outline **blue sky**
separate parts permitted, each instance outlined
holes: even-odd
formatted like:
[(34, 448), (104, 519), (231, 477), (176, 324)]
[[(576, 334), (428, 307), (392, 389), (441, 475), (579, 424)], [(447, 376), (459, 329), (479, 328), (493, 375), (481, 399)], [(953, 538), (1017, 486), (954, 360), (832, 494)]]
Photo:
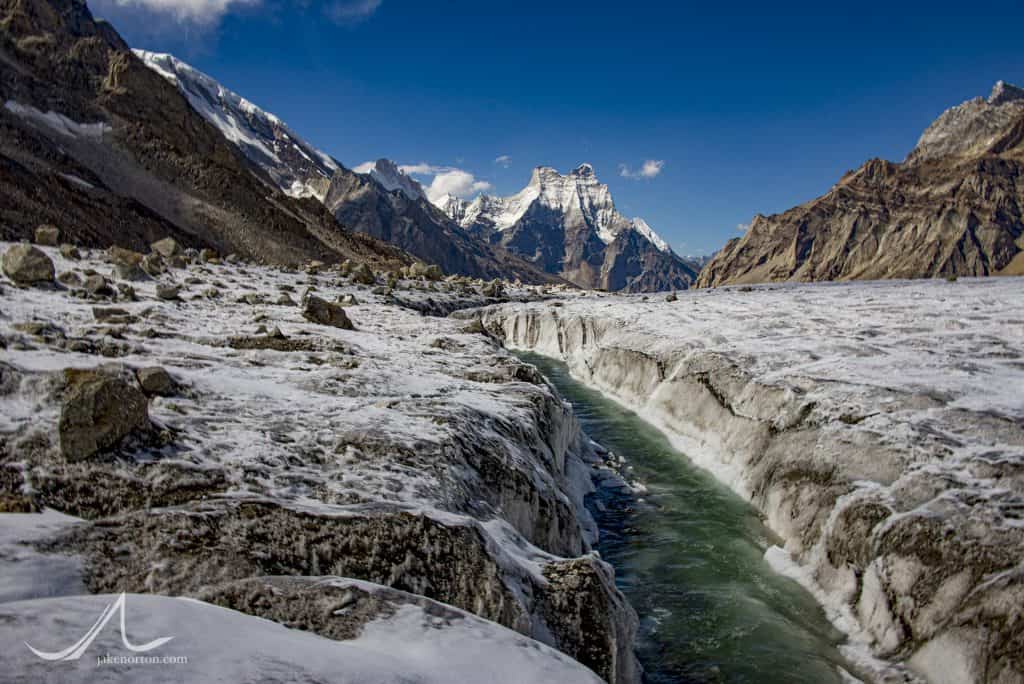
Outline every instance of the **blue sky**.
[(172, 52), (289, 123), (296, 132), (350, 166), (385, 155), (400, 163), (460, 168), (501, 195), (520, 190), (535, 165), (550, 165), (565, 171), (587, 160), (609, 186), (622, 212), (643, 217), (683, 255), (717, 250), (757, 213), (776, 213), (825, 192), (842, 174), (874, 156), (901, 161), (926, 126), (947, 107), (988, 92), (997, 79), (1024, 84), (1024, 9), (1019, 2), (987, 1), (972, 15), (964, 3), (902, 1), (846, 3), (520, 1), (514, 2), (358, 0), (92, 0), (94, 14), (112, 20), (132, 46)]

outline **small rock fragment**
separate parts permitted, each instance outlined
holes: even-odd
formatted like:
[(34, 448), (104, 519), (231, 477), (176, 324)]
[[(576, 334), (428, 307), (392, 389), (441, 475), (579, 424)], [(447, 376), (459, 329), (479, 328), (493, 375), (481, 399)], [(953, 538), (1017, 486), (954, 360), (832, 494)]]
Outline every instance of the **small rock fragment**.
[(164, 368), (157, 366), (143, 368), (136, 370), (136, 376), (143, 391), (148, 395), (169, 396), (173, 394), (175, 389), (175, 382), (168, 372)]
[(155, 295), (160, 299), (170, 301), (179, 299), (180, 288), (178, 285), (174, 285), (162, 283), (157, 283)]
[(151, 244), (151, 251), (165, 258), (170, 258), (181, 254), (182, 249), (179, 243), (171, 237), (168, 237)]
[(77, 260), (81, 259), (81, 254), (76, 246), (66, 243), (60, 245), (59, 250), (61, 255), (65, 258), (71, 260)]
[(303, 302), (303, 317), (314, 323), (331, 326), (348, 330), (355, 330), (354, 326), (341, 306), (331, 303), (312, 294), (307, 294)]
[(60, 231), (57, 227), (49, 224), (43, 224), (36, 228), (34, 234), (35, 243), (44, 246), (56, 247), (59, 241)]

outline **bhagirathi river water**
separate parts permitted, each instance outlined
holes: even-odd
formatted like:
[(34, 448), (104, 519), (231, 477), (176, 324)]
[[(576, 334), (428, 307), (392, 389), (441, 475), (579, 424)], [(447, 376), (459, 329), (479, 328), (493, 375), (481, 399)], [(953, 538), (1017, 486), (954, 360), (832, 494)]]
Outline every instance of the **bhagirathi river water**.
[(600, 528), (598, 549), (604, 559), (615, 567), (618, 586), (640, 615), (638, 654), (649, 683), (677, 682), (788, 683), (828, 684), (842, 681), (838, 666), (850, 669), (837, 649), (844, 636), (830, 624), (814, 598), (800, 584), (775, 572), (763, 558), (766, 548), (777, 541), (751, 505), (675, 449), (660, 431), (620, 405), (571, 378), (566, 365), (529, 352), (519, 356), (539, 368), (573, 406), (586, 434), (627, 462), (626, 479), (644, 484), (643, 494), (624, 487), (602, 487), (588, 502)]

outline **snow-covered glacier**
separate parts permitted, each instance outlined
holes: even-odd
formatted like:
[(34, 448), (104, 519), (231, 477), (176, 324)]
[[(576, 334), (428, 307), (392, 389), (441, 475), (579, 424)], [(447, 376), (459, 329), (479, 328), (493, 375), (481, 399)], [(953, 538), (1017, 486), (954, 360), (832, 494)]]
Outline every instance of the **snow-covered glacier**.
[[(0, 331), (0, 635), (14, 650), (3, 659), (23, 679), (83, 675), (73, 668), (51, 670), (21, 643), (27, 641), (44, 650), (73, 645), (121, 592), (128, 592), (130, 637), (140, 642), (170, 633), (191, 666), (161, 672), (167, 680), (205, 676), (204, 663), (231, 681), (290, 672), (315, 681), (467, 681), (477, 675), (496, 682), (587, 681), (637, 682), (641, 673), (632, 649), (637, 617), (615, 586), (613, 570), (591, 550), (597, 528), (582, 503), (599, 458), (567, 405), (539, 374), (465, 321), (423, 315), (423, 311), (486, 301), (481, 280), (405, 278), (312, 263), (306, 272), (210, 258), (162, 243), (170, 258), (118, 250), (37, 248), (54, 265), (61, 287), (17, 287), (4, 280)], [(118, 644), (113, 623), (98, 644)], [(329, 320), (310, 312), (311, 302), (334, 313)], [(510, 288), (517, 297), (535, 296), (531, 290)], [(101, 668), (112, 679), (125, 670)]]
[(866, 646), (878, 657), (907, 666), (934, 682), (1020, 682), (1024, 674), (1024, 283), (1016, 279), (962, 279), (958, 281), (905, 281), (748, 287), (690, 291), (675, 299), (586, 293), (549, 302), (491, 307), (483, 313), (483, 323), (508, 345), (566, 360), (573, 374), (639, 412), (670, 435), (681, 450), (755, 504), (785, 545), (767, 552), (771, 563), (800, 577), (823, 602), (834, 621), (851, 635), (850, 654)]

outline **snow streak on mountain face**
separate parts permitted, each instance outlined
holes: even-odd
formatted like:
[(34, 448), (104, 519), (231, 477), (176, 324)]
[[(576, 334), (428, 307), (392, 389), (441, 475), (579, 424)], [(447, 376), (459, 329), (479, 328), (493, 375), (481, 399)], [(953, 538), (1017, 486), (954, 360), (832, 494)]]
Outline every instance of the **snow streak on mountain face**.
[(505, 231), (516, 225), (535, 204), (564, 216), (575, 216), (591, 227), (598, 238), (605, 244), (610, 244), (624, 231), (633, 230), (655, 246), (660, 252), (671, 252), (669, 245), (642, 218), (628, 219), (617, 211), (607, 185), (598, 180), (591, 165), (586, 162), (564, 176), (551, 167), (538, 167), (534, 169), (530, 182), (521, 192), (508, 197), (497, 197), (482, 195), (468, 203), (451, 195), (438, 205), (454, 220), (466, 228), (476, 225), (486, 225), (497, 231)]
[(278, 118), (224, 87), (215, 80), (169, 54), (162, 54), (134, 49), (135, 54), (150, 68), (177, 86), (195, 110), (216, 127), (254, 163), (271, 177), (276, 185), (287, 194), (294, 197), (315, 197), (322, 201), (330, 178), (340, 166), (333, 158), (312, 146), (296, 135)]

